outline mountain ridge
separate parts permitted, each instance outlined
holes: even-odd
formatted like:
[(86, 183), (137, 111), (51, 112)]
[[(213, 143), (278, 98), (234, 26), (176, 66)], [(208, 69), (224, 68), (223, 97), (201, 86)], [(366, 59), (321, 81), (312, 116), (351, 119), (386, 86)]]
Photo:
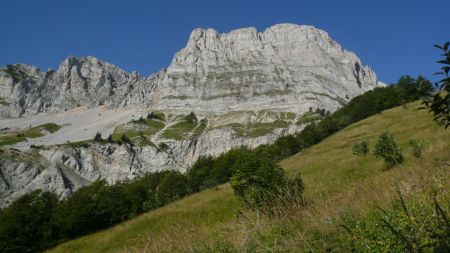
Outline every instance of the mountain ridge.
[[(168, 67), (147, 77), (136, 72), (128, 73), (116, 66), (93, 57), (67, 57), (57, 69), (44, 72), (30, 65), (9, 65), (0, 70), (0, 126), (0, 144), (3, 137), (13, 139), (24, 132), (48, 123), (55, 123), (60, 127), (55, 133), (44, 132), (20, 142), (5, 146), (20, 150), (0, 159), (0, 170), (6, 179), (0, 179), (0, 206), (5, 205), (24, 194), (36, 189), (53, 191), (63, 198), (84, 185), (103, 179), (112, 184), (136, 178), (150, 171), (173, 169), (184, 172), (201, 156), (217, 156), (233, 148), (243, 146), (251, 148), (272, 143), (281, 136), (298, 132), (309, 123), (318, 121), (328, 112), (334, 112), (354, 97), (384, 84), (378, 81), (374, 72), (354, 54), (345, 50), (325, 32), (310, 26), (279, 24), (258, 33), (255, 28), (244, 28), (221, 34), (212, 29), (193, 29), (185, 48), (177, 52)], [(114, 143), (92, 142), (95, 133), (114, 136)], [(128, 138), (131, 144), (119, 144), (121, 136)], [(41, 161), (45, 161), (46, 168), (41, 170)], [(26, 159), (32, 153), (37, 159)]]
[[(324, 31), (310, 26), (302, 26), (290, 24), (277, 24), (259, 33), (255, 28), (243, 28), (220, 34), (213, 29), (193, 29), (185, 48), (177, 52), (169, 66), (155, 73), (145, 77), (137, 72), (128, 73), (115, 65), (98, 59), (92, 56), (79, 57), (69, 56), (59, 65), (58, 69), (44, 72), (33, 66), (21, 64), (0, 68), (0, 97), (7, 99), (11, 108), (0, 107), (0, 116), (13, 118), (46, 111), (59, 112), (75, 108), (83, 105), (92, 108), (104, 104), (116, 108), (130, 105), (159, 106), (163, 108), (170, 108), (186, 102), (193, 107), (199, 100), (201, 109), (209, 108), (210, 103), (203, 101), (218, 98), (230, 98), (231, 103), (242, 102), (247, 107), (253, 105), (244, 103), (245, 98), (255, 98), (254, 94), (260, 94), (273, 91), (287, 95), (292, 88), (296, 88), (293, 95), (299, 98), (299, 91), (314, 90), (318, 93), (325, 92), (346, 100), (366, 90), (383, 84), (377, 80), (375, 73), (368, 67), (363, 65), (356, 55), (345, 50)], [(320, 89), (314, 84), (327, 82), (335, 86), (327, 90)], [(358, 91), (351, 87), (355, 81), (362, 91)], [(337, 104), (331, 102), (332, 106), (335, 111)], [(279, 99), (272, 102), (280, 105)], [(18, 73), (12, 75), (15, 68)], [(230, 106), (229, 102), (222, 106)], [(296, 108), (304, 111), (305, 108)], [(306, 83), (308, 79), (312, 84)]]

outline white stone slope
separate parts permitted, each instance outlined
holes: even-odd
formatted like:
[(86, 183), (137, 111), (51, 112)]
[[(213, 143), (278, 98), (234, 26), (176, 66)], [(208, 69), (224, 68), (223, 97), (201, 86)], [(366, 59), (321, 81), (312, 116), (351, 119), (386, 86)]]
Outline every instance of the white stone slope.
[[(369, 67), (363, 65), (356, 55), (345, 50), (325, 32), (314, 27), (289, 24), (279, 24), (260, 32), (253, 28), (238, 29), (221, 35), (212, 29), (197, 29), (192, 32), (186, 47), (176, 54), (169, 67), (146, 78), (135, 72), (129, 74), (115, 66), (91, 57), (68, 57), (57, 70), (42, 72), (35, 67), (24, 65), (11, 65), (0, 69), (0, 128), (24, 128), (54, 121), (63, 126), (59, 131), (12, 146), (24, 151), (7, 150), (0, 153), (0, 205), (6, 205), (19, 196), (34, 189), (41, 189), (53, 191), (65, 197), (78, 188), (99, 179), (104, 179), (111, 183), (126, 179), (132, 179), (150, 171), (173, 169), (184, 171), (201, 155), (218, 155), (234, 147), (242, 146), (255, 147), (259, 145), (272, 143), (282, 134), (298, 132), (304, 125), (296, 123), (311, 110), (322, 109), (333, 112), (354, 97), (376, 87), (383, 85)], [(105, 137), (119, 125), (145, 115), (152, 111), (161, 111), (169, 118), (162, 121), (164, 127), (148, 138), (153, 145), (126, 145), (93, 143), (89, 145), (55, 145), (92, 138), (97, 131)], [(180, 139), (167, 137), (164, 132), (179, 123), (181, 117), (191, 112), (208, 122), (205, 129), (196, 134), (194, 130), (188, 132)], [(272, 127), (261, 135), (244, 135), (236, 129), (236, 125), (244, 129), (267, 124)], [(29, 150), (30, 144), (47, 146), (46, 148)], [(160, 148), (161, 143), (167, 144), (168, 149)]]

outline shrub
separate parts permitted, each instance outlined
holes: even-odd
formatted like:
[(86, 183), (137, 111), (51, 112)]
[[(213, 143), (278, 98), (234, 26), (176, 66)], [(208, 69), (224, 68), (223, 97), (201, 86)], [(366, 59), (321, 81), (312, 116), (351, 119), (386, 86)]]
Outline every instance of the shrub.
[(423, 146), (421, 144), (414, 140), (410, 140), (409, 143), (410, 146), (412, 150), (412, 155), (417, 158), (421, 158), (422, 154), (422, 152)]
[(396, 143), (391, 133), (383, 133), (383, 134), (379, 136), (379, 139), (375, 147), (374, 153), (376, 157), (380, 157), (384, 159), (386, 167), (386, 168), (390, 168), (396, 165), (397, 164), (402, 163), (404, 159), (402, 153), (400, 149)]
[(232, 169), (234, 173), (231, 179), (231, 184), (237, 196), (239, 196), (247, 205), (253, 209), (259, 209), (267, 204), (266, 201), (272, 196), (280, 193), (280, 188), (287, 184), (287, 179), (285, 173), (280, 166), (271, 160), (263, 157), (259, 157), (252, 153), (240, 157), (242, 158), (234, 165)]
[(233, 175), (231, 179), (231, 183), (236, 195), (244, 201), (248, 207), (258, 212), (272, 212), (271, 208), (279, 204), (289, 204), (293, 201), (300, 199), (304, 188), (303, 182), (299, 174), (293, 181), (288, 179), (284, 171), (275, 161), (264, 156), (259, 155), (255, 152), (251, 152), (241, 156), (239, 160), (235, 164), (232, 169)]
[(359, 143), (354, 145), (353, 145), (352, 149), (352, 153), (355, 155), (363, 155), (365, 156), (369, 151), (368, 142), (365, 140), (364, 140)]
[(348, 243), (349, 247), (348, 252), (444, 252), (449, 252), (450, 248), (450, 224), (448, 218), (449, 205), (445, 202), (441, 205), (437, 200), (431, 201), (422, 199), (410, 201), (407, 204), (400, 196), (400, 201), (396, 202), (391, 210), (386, 210), (379, 208), (380, 212), (373, 214), (365, 219), (351, 220), (346, 221), (346, 225), (340, 225), (348, 232), (343, 240)]

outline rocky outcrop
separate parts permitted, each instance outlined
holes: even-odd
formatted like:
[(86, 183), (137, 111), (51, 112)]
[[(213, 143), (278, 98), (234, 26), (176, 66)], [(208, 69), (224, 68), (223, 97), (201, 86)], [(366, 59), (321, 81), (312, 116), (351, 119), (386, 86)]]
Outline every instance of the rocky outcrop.
[(60, 65), (57, 71), (51, 70), (46, 72), (42, 72), (35, 67), (21, 64), (9, 65), (0, 70), (0, 97), (5, 99), (8, 104), (4, 106), (0, 106), (0, 116), (5, 117), (17, 117), (44, 112), (61, 112), (81, 106), (90, 107), (96, 107), (100, 105), (108, 105), (113, 106), (120, 103), (120, 99), (132, 89), (135, 84), (143, 82), (144, 78), (136, 72), (129, 74), (111, 64), (99, 60), (93, 57), (69, 57)]
[(8, 102), (9, 106), (0, 106), (0, 112), (3, 117), (15, 117), (47, 111), (53, 112), (67, 110), (81, 106), (92, 107), (103, 105), (114, 107), (122, 107), (130, 105), (141, 105), (164, 110), (169, 109), (223, 112), (234, 110), (274, 109), (303, 112), (310, 107), (321, 108), (334, 111), (344, 102), (355, 96), (382, 84), (378, 82), (375, 73), (368, 67), (363, 65), (356, 55), (345, 50), (325, 32), (310, 26), (302, 26), (290, 24), (279, 24), (260, 32), (253, 28), (238, 29), (221, 35), (212, 29), (195, 29), (192, 33), (186, 47), (176, 54), (168, 68), (146, 78), (135, 72), (129, 74), (115, 66), (92, 57), (69, 57), (59, 67), (57, 71), (51, 70), (43, 72), (34, 67), (20, 64), (8, 66), (0, 70), (0, 96)]
[[(132, 179), (150, 171), (173, 169), (184, 171), (201, 155), (218, 155), (234, 147), (242, 146), (253, 147), (274, 142), (280, 135), (297, 132), (303, 128), (302, 117), (317, 109), (333, 112), (354, 97), (383, 84), (377, 80), (375, 73), (354, 54), (345, 50), (325, 32), (314, 27), (289, 24), (279, 24), (260, 32), (253, 28), (244, 28), (221, 34), (212, 29), (195, 29), (191, 34), (186, 47), (177, 53), (168, 67), (148, 77), (144, 77), (135, 72), (130, 74), (113, 65), (91, 57), (69, 57), (57, 69), (43, 72), (35, 67), (21, 64), (9, 65), (0, 69), (0, 118), (28, 117), (41, 112), (52, 113), (89, 108), (138, 108), (142, 111), (160, 111), (171, 120), (160, 120), (164, 127), (149, 135), (145, 145), (125, 145), (92, 143), (86, 146), (68, 145), (54, 145), (32, 151), (6, 151), (16, 155), (2, 155), (0, 163), (0, 197), (2, 206), (33, 188), (55, 191), (63, 198), (80, 187), (99, 179), (104, 179), (111, 183), (126, 179)], [(172, 138), (164, 132), (176, 124), (179, 118), (192, 111), (207, 123), (183, 133), (182, 138)], [(76, 126), (78, 120), (70, 120), (72, 138), (77, 128), (86, 130), (86, 126)], [(250, 132), (252, 127), (261, 127), (254, 133)]]

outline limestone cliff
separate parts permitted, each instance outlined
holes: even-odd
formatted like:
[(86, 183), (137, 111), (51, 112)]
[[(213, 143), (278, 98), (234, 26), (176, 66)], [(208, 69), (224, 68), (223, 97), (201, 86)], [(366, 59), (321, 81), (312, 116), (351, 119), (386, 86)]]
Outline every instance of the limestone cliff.
[[(126, 179), (132, 179), (150, 171), (173, 169), (184, 171), (201, 155), (218, 155), (234, 147), (242, 146), (255, 147), (262, 144), (273, 143), (280, 135), (300, 131), (306, 123), (320, 119), (319, 111), (334, 111), (354, 97), (383, 84), (377, 80), (375, 73), (354, 54), (345, 50), (325, 32), (314, 27), (289, 24), (279, 24), (260, 32), (253, 28), (244, 28), (221, 34), (212, 29), (195, 29), (191, 34), (186, 47), (177, 53), (168, 67), (148, 77), (144, 77), (136, 72), (128, 73), (115, 66), (92, 57), (68, 57), (57, 70), (41, 71), (35, 67), (22, 64), (9, 65), (0, 69), (0, 132), (0, 137), (52, 120), (62, 126), (58, 132), (4, 147), (0, 157), (0, 205), (4, 205), (21, 195), (34, 189), (42, 189), (54, 191), (64, 197), (80, 187), (99, 179), (104, 179), (111, 183)], [(106, 135), (112, 133), (117, 136), (124, 134), (131, 138), (133, 144), (91, 143), (84, 145), (73, 145), (66, 143), (86, 140), (88, 135), (98, 131)], [(130, 113), (129, 117), (122, 117), (120, 122), (111, 115), (121, 115), (112, 110)], [(159, 118), (145, 118), (149, 112), (159, 113)], [(194, 111), (195, 121), (186, 121), (186, 116)], [(44, 145), (37, 149), (30, 149), (30, 145)]]

